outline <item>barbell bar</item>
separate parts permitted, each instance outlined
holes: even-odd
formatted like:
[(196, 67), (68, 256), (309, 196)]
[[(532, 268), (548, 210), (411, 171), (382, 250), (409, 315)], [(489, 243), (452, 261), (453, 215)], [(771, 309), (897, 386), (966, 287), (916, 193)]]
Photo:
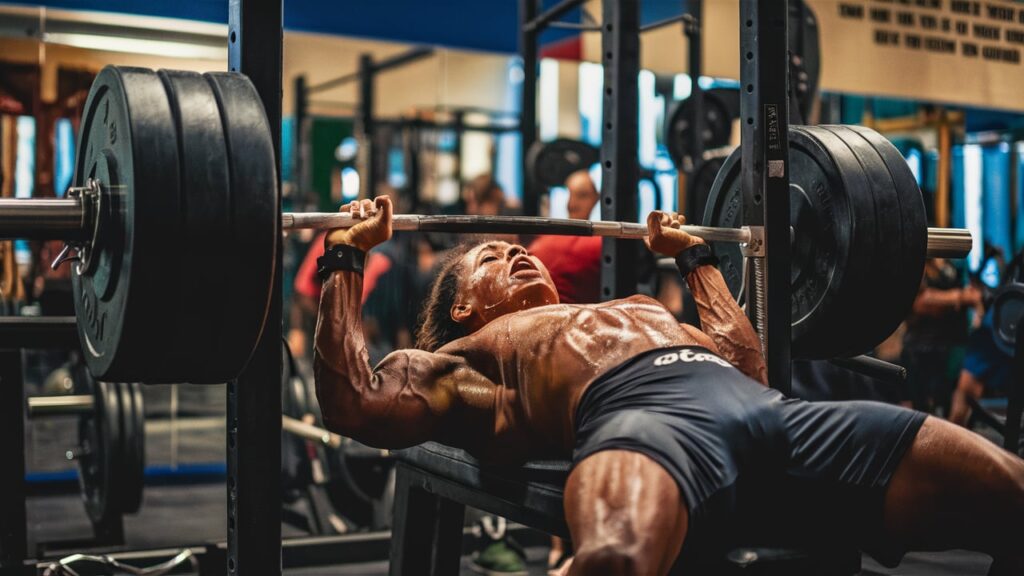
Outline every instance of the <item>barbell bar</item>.
[[(418, 232), (537, 234), (591, 236), (630, 239), (641, 239), (648, 235), (646, 224), (518, 216), (434, 215), (397, 214), (393, 216), (393, 230)], [(0, 199), (0, 238), (53, 239), (75, 241), (88, 237), (94, 226), (89, 216), (89, 199), (77, 198), (47, 199)], [(969, 230), (953, 228), (928, 228), (928, 257), (963, 258), (972, 249), (973, 240)], [(283, 213), (281, 221), (283, 230), (349, 228), (360, 221), (345, 213)], [(756, 233), (755, 227), (725, 228), (683, 224), (682, 230), (711, 242), (749, 243)]]
[[(87, 394), (36, 396), (27, 398), (27, 405), (28, 417), (32, 419), (44, 417), (90, 414), (94, 411), (95, 401), (93, 395)], [(286, 415), (282, 415), (282, 430), (290, 434), (317, 442), (327, 447), (337, 449), (346, 441), (342, 436), (325, 429)]]

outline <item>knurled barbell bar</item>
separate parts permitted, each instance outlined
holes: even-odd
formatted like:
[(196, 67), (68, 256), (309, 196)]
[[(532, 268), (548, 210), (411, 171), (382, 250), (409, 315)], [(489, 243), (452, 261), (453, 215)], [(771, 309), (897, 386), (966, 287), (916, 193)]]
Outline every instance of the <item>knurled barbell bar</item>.
[[(97, 75), (82, 113), (74, 178), (66, 198), (51, 200), (7, 200), (0, 203), (0, 237), (65, 239), (70, 246), (63, 259), (78, 259), (72, 279), (79, 335), (88, 367), (98, 379), (116, 381), (219, 383), (236, 377), (248, 361), (262, 332), (272, 290), (279, 229), (344, 227), (354, 221), (342, 214), (281, 214), (279, 205), (272, 133), (257, 93), (248, 78), (238, 73), (199, 73), (109, 66)], [(798, 197), (810, 196), (814, 201), (793, 203), (794, 277), (848, 293), (856, 276), (870, 275), (875, 284), (898, 286), (898, 302), (884, 309), (885, 324), (897, 323), (910, 308), (906, 288), (910, 275), (919, 274), (926, 256), (963, 257), (972, 245), (967, 230), (926, 229), (923, 201), (909, 168), (874, 160), (855, 171), (842, 147), (850, 144), (794, 129), (790, 141), (811, 141), (813, 150), (791, 147), (790, 179)], [(641, 239), (647, 232), (643, 224), (523, 217), (398, 215), (394, 229), (470, 233), (565, 234)], [(821, 322), (808, 323), (805, 315), (794, 314), (794, 350), (809, 349), (796, 343), (814, 339), (813, 354), (853, 355), (876, 343), (878, 329), (860, 330), (861, 337), (842, 341)], [(717, 246), (759, 243), (761, 229), (745, 226), (735, 203), (726, 202), (716, 217), (685, 229)], [(884, 248), (904, 264), (876, 269), (860, 266), (851, 274), (836, 274), (846, 263), (874, 258)], [(867, 298), (843, 300), (855, 318), (871, 312), (874, 302)], [(835, 304), (826, 298), (809, 309), (813, 317), (825, 317)], [(875, 216), (899, 204), (902, 223)], [(737, 262), (723, 253), (723, 269), (729, 282)], [(891, 144), (874, 142), (878, 155), (891, 155)], [(809, 295), (795, 279), (794, 300)], [(885, 173), (864, 177), (881, 166)], [(813, 248), (815, 259), (800, 256)], [(842, 330), (858, 332), (856, 322)], [(877, 300), (879, 290), (865, 292)]]
[[(649, 234), (646, 224), (520, 216), (436, 215), (397, 214), (393, 217), (393, 230), (400, 231), (436, 232), (471, 234), (508, 234), (594, 236), (641, 240)], [(86, 187), (74, 190), (82, 198), (42, 199), (0, 199), (0, 238), (24, 238), (66, 240), (73, 243), (85, 239), (94, 226), (89, 217), (89, 198), (104, 195), (98, 181), (90, 181)], [(927, 257), (963, 258), (971, 249), (973, 240), (969, 230), (950, 228), (928, 228)], [(282, 230), (312, 229), (321, 230), (350, 227), (361, 221), (346, 213), (307, 212), (299, 213), (284, 212), (281, 219)], [(711, 242), (725, 242), (743, 244), (764, 240), (759, 227), (744, 226), (729, 228), (686, 224), (681, 226), (682, 230)]]

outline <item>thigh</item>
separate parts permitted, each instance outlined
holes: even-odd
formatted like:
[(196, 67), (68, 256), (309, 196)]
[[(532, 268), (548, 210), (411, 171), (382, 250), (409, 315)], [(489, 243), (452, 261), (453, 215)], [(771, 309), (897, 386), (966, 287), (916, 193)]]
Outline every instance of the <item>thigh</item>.
[(997, 555), (1020, 544), (1009, 537), (1017, 533), (1013, 528), (1024, 514), (1024, 462), (974, 433), (937, 418), (928, 417), (910, 448), (898, 466), (887, 489), (884, 512), (884, 529), (888, 537), (900, 543), (905, 549), (930, 550), (954, 548), (965, 548)]
[(577, 464), (568, 479), (565, 490), (565, 510), (578, 562), (587, 556), (600, 558), (604, 553), (627, 554), (636, 574), (666, 574), (681, 550), (688, 523), (688, 514), (675, 481), (662, 466), (649, 457), (638, 452), (623, 450), (605, 450), (590, 455)]

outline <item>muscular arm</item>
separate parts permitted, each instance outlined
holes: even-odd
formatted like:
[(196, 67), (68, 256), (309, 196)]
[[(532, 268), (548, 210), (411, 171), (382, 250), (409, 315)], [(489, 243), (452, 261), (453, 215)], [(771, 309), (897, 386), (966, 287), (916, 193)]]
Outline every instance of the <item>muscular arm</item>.
[(697, 306), (702, 329), (716, 345), (721, 356), (749, 377), (767, 385), (767, 370), (759, 339), (748, 319), (731, 295), (719, 270), (712, 266), (699, 266), (687, 276), (686, 280)]
[(913, 306), (913, 312), (920, 315), (931, 316), (940, 316), (951, 310), (960, 310), (964, 303), (963, 292), (961, 289), (946, 289), (924, 288), (918, 295), (915, 300)]
[(390, 353), (375, 369), (370, 367), (362, 331), (361, 310), (362, 277), (354, 272), (336, 271), (324, 282), (314, 344), (314, 369), (317, 393), (325, 424), (329, 429), (375, 447), (398, 448), (414, 445), (438, 436), (444, 417), (456, 400), (454, 374), (463, 364), (457, 357), (418, 350), (401, 350)]

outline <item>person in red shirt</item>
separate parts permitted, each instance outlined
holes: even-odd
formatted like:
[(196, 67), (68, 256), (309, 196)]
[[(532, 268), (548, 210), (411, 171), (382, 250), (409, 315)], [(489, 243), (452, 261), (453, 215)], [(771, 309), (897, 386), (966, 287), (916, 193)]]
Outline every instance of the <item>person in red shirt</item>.
[[(548, 269), (563, 303), (597, 303), (600, 299), (600, 261), (602, 250), (602, 238), (594, 236), (557, 236), (549, 235), (539, 237), (530, 244), (529, 251), (540, 259)], [(569, 192), (568, 213), (570, 219), (588, 219), (599, 198), (598, 192), (587, 170), (580, 170), (570, 175), (565, 184)]]

